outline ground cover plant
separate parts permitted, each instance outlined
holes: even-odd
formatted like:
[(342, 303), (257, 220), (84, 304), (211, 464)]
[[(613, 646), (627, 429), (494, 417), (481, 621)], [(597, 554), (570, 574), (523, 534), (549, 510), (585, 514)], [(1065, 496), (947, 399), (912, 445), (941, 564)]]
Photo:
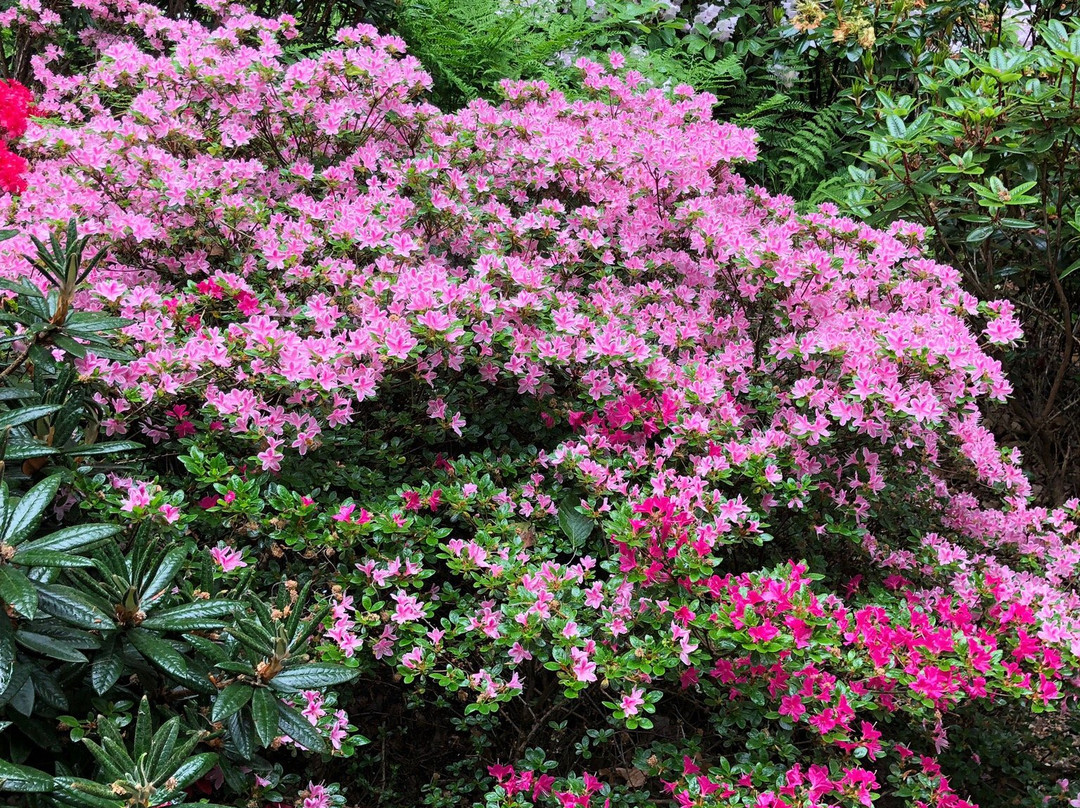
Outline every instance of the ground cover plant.
[(927, 233), (916, 223), (875, 230), (827, 205), (807, 213), (739, 176), (758, 154), (753, 131), (713, 120), (715, 98), (685, 86), (653, 87), (618, 54), (578, 63), (582, 91), (572, 99), (539, 82), (506, 82), (499, 101), (476, 100), (449, 114), (425, 100), (432, 81), (398, 39), (364, 26), (340, 29), (336, 46), (310, 56), (295, 48), (296, 22), (211, 2), (204, 21), (171, 19), (152, 5), (113, 1), (88, 4), (90, 67), (71, 74), (58, 47), (35, 58), (41, 89), (19, 150), (29, 161), (20, 192), (0, 197), (4, 289), (5, 475), (0, 590), (9, 620), (0, 622), (1, 787), (32, 801), (99, 808), (185, 804), (586, 806), (617, 805), (891, 806), (1064, 805), (1077, 799), (1067, 749), (1080, 648), (1075, 499), (1058, 509), (1035, 507), (1015, 450), (997, 445), (979, 409), (1011, 392), (994, 350), (1021, 337), (1012, 304), (964, 292), (960, 272), (927, 256)]

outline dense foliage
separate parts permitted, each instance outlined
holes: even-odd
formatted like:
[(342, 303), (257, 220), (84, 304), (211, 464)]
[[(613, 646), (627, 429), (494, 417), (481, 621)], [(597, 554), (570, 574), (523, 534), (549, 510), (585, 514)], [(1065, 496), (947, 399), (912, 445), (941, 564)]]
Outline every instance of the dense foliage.
[[(36, 56), (37, 109), (19, 147), (31, 161), (20, 193), (0, 196), (3, 321), (4, 488), (0, 498), (0, 696), (3, 788), (66, 805), (111, 808), (209, 801), (228, 804), (545, 805), (962, 806), (1067, 804), (1078, 796), (1067, 779), (1080, 647), (1075, 498), (1056, 510), (1035, 506), (1016, 451), (997, 444), (979, 409), (1012, 391), (998, 358), (1021, 334), (1013, 304), (964, 290), (963, 271), (932, 260), (925, 228), (903, 222), (876, 230), (829, 205), (807, 210), (742, 178), (759, 155), (754, 131), (714, 119), (718, 99), (681, 84), (661, 89), (618, 53), (577, 61), (573, 94), (538, 81), (495, 82), (484, 64), (477, 99), (448, 112), (427, 101), (433, 81), (399, 39), (366, 26), (340, 28), (333, 47), (305, 56), (296, 21), (209, 2), (190, 20), (129, 0), (94, 0), (77, 73), (58, 46)], [(1024, 231), (993, 206), (983, 226)], [(1015, 755), (1040, 735), (1040, 754)]]

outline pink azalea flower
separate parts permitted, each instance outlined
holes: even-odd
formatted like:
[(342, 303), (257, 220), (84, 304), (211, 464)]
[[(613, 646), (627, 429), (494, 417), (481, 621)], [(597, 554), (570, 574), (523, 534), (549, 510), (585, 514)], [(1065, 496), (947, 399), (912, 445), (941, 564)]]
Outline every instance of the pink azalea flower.
[(221, 568), (225, 572), (231, 572), (240, 568), (246, 567), (247, 563), (243, 561), (242, 553), (231, 548), (219, 546), (211, 549), (210, 552), (212, 558)]

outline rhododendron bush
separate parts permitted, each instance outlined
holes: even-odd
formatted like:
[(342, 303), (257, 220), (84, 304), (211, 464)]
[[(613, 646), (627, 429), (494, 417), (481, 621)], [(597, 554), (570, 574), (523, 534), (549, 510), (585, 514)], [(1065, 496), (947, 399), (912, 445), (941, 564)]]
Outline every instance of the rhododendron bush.
[[(63, 75), (56, 50), (37, 58), (41, 115), (23, 138), (31, 165), (24, 194), (0, 198), (3, 224), (21, 235), (0, 245), (2, 275), (26, 277), (31, 243), (72, 220), (106, 255), (87, 279), (77, 305), (127, 319), (120, 341), (129, 363), (76, 347), (79, 376), (96, 390), (101, 433), (151, 447), (124, 468), (76, 479), (72, 494), (94, 517), (198, 542), (201, 564), (223, 594), (246, 587), (293, 592), (308, 580), (330, 609), (308, 652), (356, 670), (358, 680), (293, 701), (332, 743), (311, 770), (360, 805), (400, 788), (402, 804), (555, 805), (962, 806), (980, 782), (976, 722), (1066, 710), (1076, 694), (1080, 631), (1074, 510), (1032, 509), (1019, 460), (981, 425), (979, 404), (1011, 391), (989, 348), (1020, 338), (1010, 305), (966, 295), (954, 270), (925, 258), (920, 228), (901, 224), (884, 233), (840, 217), (829, 207), (797, 217), (792, 200), (746, 186), (736, 164), (755, 158), (754, 133), (711, 120), (712, 98), (679, 86), (668, 96), (620, 67), (581, 62), (585, 98), (571, 101), (539, 84), (506, 84), (501, 105), (478, 102), (447, 116), (423, 101), (428, 79), (396, 40), (362, 27), (339, 31), (339, 46), (310, 59), (285, 57), (293, 24), (223, 8), (215, 25), (169, 20), (152, 7), (122, 3), (93, 10), (102, 23), (85, 37), (101, 55), (83, 75)], [(251, 760), (240, 743), (224, 746), (225, 791), (259, 797), (269, 765), (289, 766), (297, 745), (278, 740)], [(230, 733), (253, 731), (215, 689), (197, 727), (236, 713)], [(1069, 800), (1076, 787), (1038, 774), (1032, 799)], [(328, 805), (328, 790), (314, 784), (297, 802)], [(213, 640), (198, 624), (174, 648)], [(415, 768), (389, 758), (399, 740)]]

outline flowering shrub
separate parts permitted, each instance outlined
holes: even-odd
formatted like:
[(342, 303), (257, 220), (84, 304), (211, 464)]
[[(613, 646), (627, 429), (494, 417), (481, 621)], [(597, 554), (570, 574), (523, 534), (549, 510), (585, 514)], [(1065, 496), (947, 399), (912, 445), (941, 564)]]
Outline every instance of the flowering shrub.
[(10, 150), (10, 144), (22, 136), (26, 129), (31, 96), (28, 90), (16, 81), (0, 81), (0, 191), (11, 193), (18, 193), (26, 188), (23, 176), (27, 168), (26, 160)]
[[(156, 526), (199, 543), (207, 592), (278, 591), (278, 599), (232, 631), (245, 656), (216, 666), (237, 675), (235, 691), (215, 688), (195, 726), (225, 722), (222, 799), (291, 799), (321, 808), (337, 793), (313, 781), (304, 794), (273, 792), (297, 750), (261, 717), (281, 707), (248, 680), (270, 682), (314, 630), (334, 696), (306, 684), (289, 703), (331, 740), (316, 770), (365, 802), (362, 751), (347, 769), (351, 727), (381, 743), (381, 790), (398, 789), (401, 804), (576, 805), (860, 805), (965, 806), (979, 740), (952, 757), (948, 739), (993, 706), (1051, 712), (1075, 697), (1080, 635), (1074, 501), (1061, 510), (1034, 509), (1016, 452), (1000, 448), (980, 420), (979, 403), (1006, 398), (1011, 388), (986, 348), (1021, 336), (1008, 302), (980, 302), (960, 289), (958, 272), (924, 257), (922, 228), (900, 223), (883, 232), (840, 216), (830, 205), (799, 217), (791, 199), (748, 186), (731, 167), (756, 156), (753, 132), (710, 119), (714, 99), (681, 85), (667, 96), (621, 65), (579, 62), (588, 98), (571, 101), (541, 83), (505, 83), (500, 105), (477, 101), (449, 116), (422, 100), (429, 80), (397, 40), (365, 27), (341, 29), (337, 48), (297, 61), (283, 55), (294, 25), (221, 6), (218, 25), (169, 20), (154, 8), (125, 1), (92, 9), (110, 25), (87, 33), (101, 57), (83, 76), (63, 76), (50, 53), (36, 62), (50, 124), (31, 125), (24, 140), (34, 158), (26, 192), (2, 209), (22, 234), (0, 246), (0, 274), (23, 277), (29, 238), (73, 217), (104, 253), (78, 305), (132, 321), (120, 332), (130, 363), (76, 348), (80, 377), (96, 385), (102, 432), (157, 446), (139, 470), (76, 478), (83, 508), (97, 519)], [(326, 619), (294, 635), (273, 626), (298, 625), (298, 578), (325, 599)], [(1072, 796), (1042, 768), (1031, 779), (1035, 800)], [(402, 770), (386, 764), (397, 722), (405, 727)], [(332, 663), (347, 665), (364, 685), (349, 689)], [(184, 640), (209, 654), (213, 643), (193, 629)]]

